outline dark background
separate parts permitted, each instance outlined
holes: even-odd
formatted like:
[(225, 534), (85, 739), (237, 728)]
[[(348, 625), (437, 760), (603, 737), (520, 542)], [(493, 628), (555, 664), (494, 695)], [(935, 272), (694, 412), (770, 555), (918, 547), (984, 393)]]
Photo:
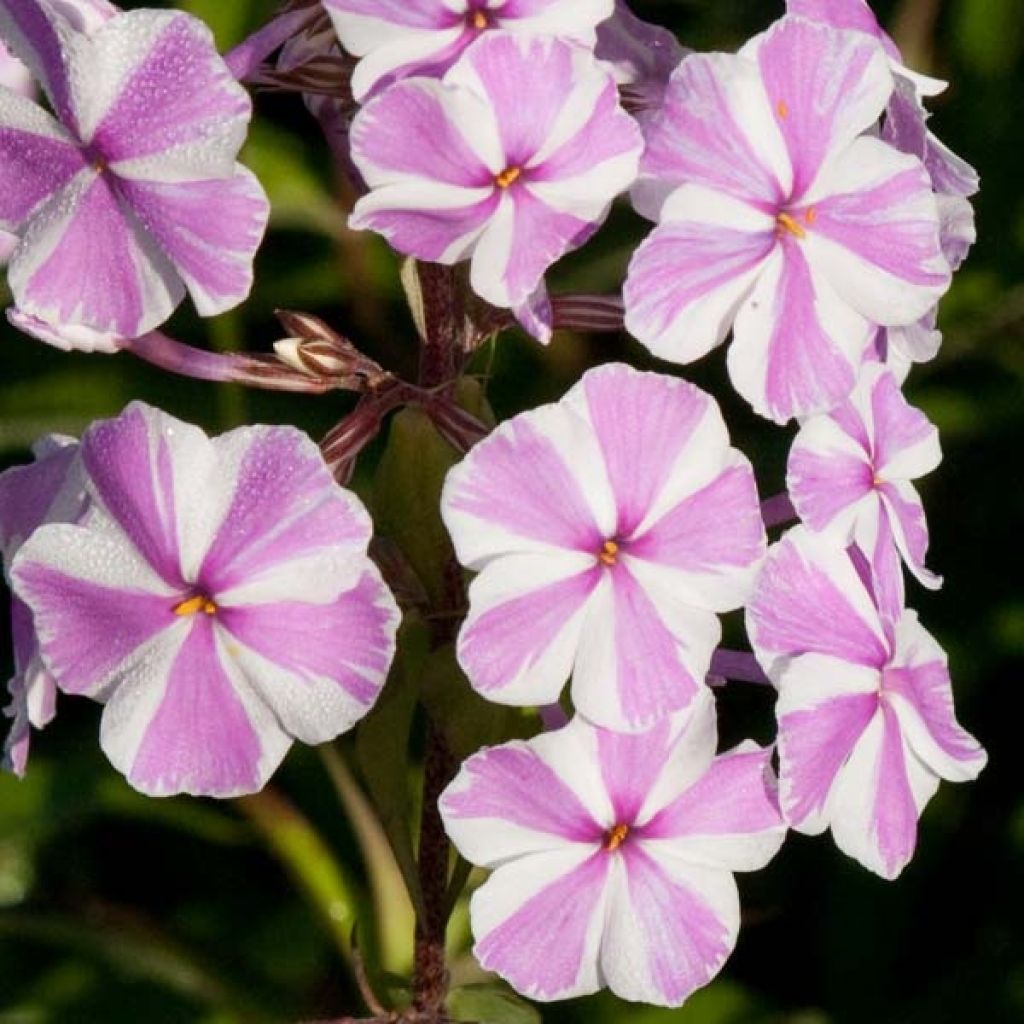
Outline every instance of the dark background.
[[(976, 784), (942, 787), (922, 818), (918, 854), (897, 883), (882, 882), (842, 856), (828, 839), (794, 836), (766, 871), (739, 878), (746, 916), (737, 951), (719, 978), (679, 1012), (633, 1007), (606, 995), (541, 1009), (545, 1021), (705, 1024), (890, 1024), (1024, 1021), (1024, 944), (1021, 864), (1024, 836), (1020, 729), (1024, 611), (1020, 558), (1024, 295), (1024, 196), (1021, 189), (1020, 109), (1024, 96), (1024, 4), (1019, 0), (877, 0), (876, 9), (913, 66), (950, 79), (950, 90), (933, 102), (935, 131), (982, 172), (977, 245), (941, 309), (946, 342), (937, 361), (914, 370), (907, 391), (940, 428), (946, 459), (922, 485), (932, 532), (931, 564), (947, 581), (935, 595), (911, 583), (908, 599), (949, 653), (961, 721), (989, 748), (990, 764)], [(97, 747), (98, 705), (64, 699), (56, 722), (35, 740), (28, 779), (0, 778), (0, 1024), (223, 1024), (288, 1021), (360, 1010), (342, 954), (351, 892), (361, 918), (360, 939), (374, 963), (402, 975), (408, 967), (408, 907), (382, 843), (345, 771), (335, 772), (346, 813), (317, 751), (293, 749), (267, 796), (248, 803), (146, 799), (130, 791)], [(168, 330), (199, 345), (265, 351), (280, 332), (271, 315), (275, 307), (315, 310), (393, 370), (412, 370), (416, 346), (397, 282), (396, 261), (377, 238), (347, 233), (321, 139), (298, 99), (261, 96), (245, 161), (260, 175), (274, 202), (273, 228), (257, 260), (257, 293), (241, 310), (204, 324), (180, 310)], [(25, 461), (27, 445), (44, 431), (74, 432), (139, 397), (216, 431), (247, 420), (297, 423), (318, 437), (352, 405), (348, 397), (290, 398), (172, 378), (124, 356), (63, 355), (3, 327), (0, 342), (0, 465)], [(616, 358), (654, 366), (639, 346), (622, 339), (560, 335), (547, 351), (513, 332), (480, 356), (474, 370), (489, 377), (491, 402), (501, 417), (558, 397), (588, 365)], [(638, 14), (674, 28), (684, 43), (698, 49), (733, 49), (780, 14), (781, 2), (637, 0)], [(684, 373), (720, 398), (738, 445), (752, 457), (764, 495), (780, 490), (789, 432), (757, 420), (728, 389), (721, 349)], [(614, 290), (645, 226), (621, 208), (586, 251), (566, 259), (551, 276), (553, 289)], [(179, 5), (207, 19), (223, 48), (242, 38), (270, 9), (263, 0), (193, 0)], [(735, 685), (721, 697), (725, 736), (772, 736), (769, 695)], [(450, 928), (455, 981), (480, 980), (467, 956), (468, 930), (464, 905)], [(493, 1021), (530, 1021), (508, 1005)], [(340, 744), (341, 764), (352, 759), (351, 739)]]

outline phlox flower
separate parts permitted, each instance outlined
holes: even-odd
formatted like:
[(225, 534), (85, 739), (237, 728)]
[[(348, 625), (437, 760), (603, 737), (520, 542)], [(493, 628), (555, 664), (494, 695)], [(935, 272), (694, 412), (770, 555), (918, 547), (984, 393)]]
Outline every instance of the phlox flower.
[(43, 661), (64, 693), (87, 695), (105, 704), (101, 724), (101, 747), (133, 786), (148, 794), (236, 795), (261, 789), (295, 738), (310, 744), (325, 742), (352, 726), (375, 702), (393, 653), (398, 616), (396, 604), (366, 554), (371, 522), (358, 500), (334, 482), (314, 443), (292, 427), (246, 427), (210, 440), (201, 430), (138, 402), (115, 419), (94, 424), (82, 438), (80, 454), (92, 506), (80, 525), (42, 525), (21, 548), (11, 569), (15, 594), (31, 608)]
[[(43, 439), (34, 447), (35, 461), (29, 465), (15, 467), (0, 474), (0, 550), (6, 575), (17, 552), (26, 539), (42, 524), (52, 522), (74, 522), (84, 513), (86, 506), (84, 475), (77, 454), (78, 444), (70, 438), (52, 436)], [(11, 702), (4, 712), (13, 720), (4, 745), (3, 767), (22, 777), (26, 768), (32, 728), (41, 729), (51, 721), (55, 713), (56, 684), (42, 663), (29, 609), (19, 598), (12, 597), (11, 628), (15, 675), (7, 682)]]
[(360, 101), (399, 79), (412, 76), (441, 77), (479, 37), (494, 30), (506, 32), (556, 36), (592, 48), (595, 42), (595, 26), (612, 15), (613, 0), (322, 0), (343, 48), (360, 59), (351, 78), (354, 97)]
[(574, 707), (601, 727), (637, 731), (690, 704), (701, 691), (721, 629), (716, 614), (742, 606), (766, 546), (753, 472), (747, 459), (731, 446), (719, 409), (711, 397), (685, 381), (613, 364), (589, 371), (561, 401), (508, 419), (449, 472), (442, 495), (442, 513), (461, 563), (480, 572), (469, 589), (469, 613), (456, 642), (459, 660), (473, 686), (491, 701), (523, 705), (554, 703), (571, 672)]
[(656, 354), (683, 364), (701, 357), (734, 330), (727, 363), (733, 384), (760, 414), (780, 422), (832, 408), (849, 394), (876, 327), (915, 323), (948, 287), (951, 272), (939, 246), (939, 217), (927, 172), (921, 162), (864, 133), (876, 124), (894, 87), (885, 51), (869, 36), (787, 16), (737, 54), (692, 55), (684, 59), (670, 81), (661, 112), (644, 121), (647, 146), (633, 195), (638, 209), (659, 224), (634, 255), (625, 288), (626, 327)]
[(962, 782), (976, 777), (986, 762), (985, 750), (956, 721), (946, 655), (910, 610), (904, 610), (899, 562), (877, 560), (875, 574), (858, 565), (840, 545), (797, 526), (770, 550), (747, 609), (747, 629), (758, 660), (780, 693), (777, 705), (780, 797), (785, 820), (800, 833), (819, 834), (829, 827), (839, 848), (875, 873), (890, 879), (897, 876), (915, 851), (917, 818), (943, 779)]
[(471, 257), (472, 289), (493, 305), (516, 310), (527, 329), (546, 342), (550, 335), (542, 277), (551, 264), (590, 237), (606, 216), (612, 200), (635, 180), (642, 143), (638, 127), (620, 107), (614, 78), (585, 50), (556, 39), (489, 33), (472, 46), (441, 80), (418, 78), (400, 82), (365, 106), (352, 125), (352, 157), (372, 190), (355, 205), (350, 224), (382, 233), (397, 250), (420, 259), (449, 264)]
[(73, 7), (64, 0), (0, 0), (0, 35), (33, 72), (47, 94), (56, 118), (24, 97), (0, 93), (0, 225), (22, 237), (8, 269), (18, 326), (62, 347), (112, 351), (120, 339), (139, 336), (166, 320), (188, 289), (201, 315), (213, 315), (238, 304), (248, 293), (252, 278), (252, 259), (266, 225), (269, 204), (254, 175), (234, 161), (245, 135), (252, 104), (216, 51), (210, 31), (196, 18), (174, 11), (140, 10), (103, 17), (103, 11)]
[(470, 910), (477, 960), (533, 999), (550, 1000), (586, 994), (606, 986), (622, 998), (675, 1007), (715, 976), (735, 946), (740, 922), (738, 894), (733, 872), (761, 869), (775, 854), (785, 838), (770, 763), (771, 751), (748, 741), (717, 758), (714, 700), (705, 692), (688, 713), (664, 720), (651, 732), (628, 735), (595, 728), (577, 717), (562, 730), (484, 750), (469, 759), (441, 798), (440, 808), (448, 834), (469, 862), (493, 869), (490, 879), (473, 894)]
[(801, 520), (815, 533), (824, 533), (843, 548), (854, 542), (862, 551), (873, 554), (879, 544), (895, 544), (910, 569), (925, 586), (937, 588), (942, 580), (924, 567), (929, 535), (922, 503), (911, 481), (934, 470), (941, 460), (938, 432), (924, 414), (908, 404), (891, 372), (876, 364), (867, 364), (849, 400), (829, 413), (807, 418), (795, 439), (788, 460), (787, 489)]

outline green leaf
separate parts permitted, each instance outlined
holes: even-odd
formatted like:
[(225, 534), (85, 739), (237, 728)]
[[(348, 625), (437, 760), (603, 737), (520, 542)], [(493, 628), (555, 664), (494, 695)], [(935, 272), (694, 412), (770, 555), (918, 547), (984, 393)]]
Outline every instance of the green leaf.
[(433, 605), (440, 608), (445, 604), (445, 568), (451, 557), (451, 543), (440, 516), (440, 494), (446, 474), (458, 459), (458, 455), (440, 436), (426, 414), (410, 407), (401, 411), (392, 419), (387, 445), (374, 480), (371, 498), (378, 530), (397, 544), (424, 587)]
[(542, 1018), (535, 1008), (506, 990), (492, 985), (471, 985), (451, 991), (446, 1004), (451, 1015), (456, 1021), (477, 1024), (540, 1024)]

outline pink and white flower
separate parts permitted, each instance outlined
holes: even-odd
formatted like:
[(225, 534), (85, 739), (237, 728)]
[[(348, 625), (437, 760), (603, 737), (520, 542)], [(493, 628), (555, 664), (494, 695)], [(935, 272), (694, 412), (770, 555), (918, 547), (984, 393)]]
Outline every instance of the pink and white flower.
[(902, 580), (897, 562), (876, 562), (877, 575), (860, 574), (849, 554), (834, 542), (797, 526), (771, 549), (747, 609), (748, 632), (757, 658), (778, 690), (780, 794), (784, 815), (794, 830), (817, 835), (829, 827), (839, 848), (873, 872), (890, 879), (897, 876), (915, 851), (917, 820), (941, 779), (957, 782), (974, 779), (987, 762), (984, 750), (956, 721), (945, 653), (919, 623), (915, 612), (903, 608)]
[(492, 33), (480, 39), (440, 81), (421, 78), (402, 81), (366, 105), (352, 124), (352, 157), (372, 191), (357, 202), (350, 226), (380, 232), (399, 252), (448, 265), (471, 257), (471, 287), (492, 305), (515, 310), (530, 331), (547, 341), (551, 325), (541, 312), (547, 303), (542, 276), (557, 259), (589, 238), (605, 218), (614, 197), (629, 187), (636, 175), (642, 143), (638, 127), (620, 107), (614, 78), (585, 50), (556, 39)]
[[(9, 575), (12, 560), (24, 542), (42, 523), (75, 522), (86, 511), (85, 482), (77, 452), (78, 443), (69, 438), (54, 436), (45, 438), (34, 447), (35, 463), (15, 467), (0, 474), (0, 545), (5, 575)], [(14, 595), (11, 610), (14, 674), (7, 684), (11, 701), (5, 712), (13, 721), (4, 745), (3, 767), (19, 776), (24, 775), (28, 759), (32, 728), (43, 729), (55, 715), (56, 683), (42, 664), (29, 608)]]
[(892, 374), (882, 366), (870, 363), (862, 369), (861, 378), (847, 402), (830, 413), (809, 418), (803, 424), (790, 451), (786, 486), (799, 516), (812, 531), (830, 537), (840, 548), (855, 544), (864, 552), (874, 553), (879, 544), (895, 544), (910, 569), (925, 586), (935, 589), (942, 581), (924, 566), (928, 543), (927, 525), (921, 500), (911, 481), (934, 470), (941, 460), (938, 432), (924, 414), (908, 404)]
[(576, 709), (600, 726), (637, 732), (690, 704), (701, 691), (721, 629), (716, 615), (743, 605), (766, 547), (753, 473), (747, 459), (732, 446), (715, 400), (685, 381), (613, 364), (590, 371), (561, 401), (508, 419), (449, 473), (442, 496), (442, 513), (461, 563), (480, 572), (469, 588), (470, 608), (457, 642), (457, 655), (473, 686), (488, 699), (511, 705), (553, 704), (570, 674)]
[(361, 101), (399, 79), (414, 76), (441, 77), (479, 37), (494, 30), (510, 33), (559, 37), (592, 49), (595, 43), (595, 27), (613, 13), (613, 0), (322, 0), (344, 49), (360, 59), (352, 78), (354, 98)]
[(118, 339), (140, 336), (166, 320), (188, 289), (201, 315), (214, 315), (239, 303), (251, 289), (253, 256), (266, 226), (269, 205), (257, 180), (234, 159), (244, 139), (252, 104), (216, 51), (211, 33), (200, 21), (178, 11), (138, 10), (106, 17), (56, 0), (0, 0), (0, 35), (33, 72), (47, 94), (56, 118), (25, 98), (6, 93), (0, 97), (0, 225), (22, 237), (8, 270), (18, 314), (66, 333), (69, 346), (83, 333), (90, 349), (114, 350)]
[(87, 695), (105, 704), (101, 726), (101, 747), (134, 787), (154, 796), (179, 792), (227, 797), (260, 790), (295, 738), (310, 744), (325, 742), (351, 727), (376, 700), (393, 654), (399, 612), (366, 552), (371, 526), (362, 504), (334, 482), (314, 443), (291, 427), (247, 427), (211, 440), (197, 428), (135, 402), (117, 418), (92, 425), (79, 448), (93, 506), (81, 525), (43, 525), (22, 547), (11, 570), (16, 594), (32, 611), (43, 661), (64, 693)]
[(728, 361), (732, 383), (759, 413), (780, 422), (832, 408), (849, 394), (877, 325), (909, 325), (925, 315), (949, 285), (950, 271), (939, 245), (939, 218), (928, 175), (921, 162), (864, 133), (876, 124), (892, 92), (893, 80), (884, 51), (873, 38), (791, 16), (783, 19), (736, 55), (715, 54), (687, 56), (669, 83), (663, 112), (644, 122), (647, 146), (633, 195), (638, 210), (660, 223), (633, 257), (625, 290), (627, 328), (656, 354), (683, 364), (701, 357), (734, 330)]
[(714, 700), (704, 693), (688, 714), (667, 719), (648, 733), (626, 735), (596, 728), (577, 718), (562, 730), (484, 750), (469, 759), (441, 798), (440, 807), (448, 834), (468, 861), (494, 870), (492, 876), (472, 897), (471, 914), (477, 960), (532, 998), (545, 1001), (591, 993), (606, 985), (621, 998), (675, 1007), (715, 976), (735, 946), (741, 917), (734, 872), (760, 869), (776, 854), (785, 837), (770, 764), (771, 752), (748, 741), (717, 758)]

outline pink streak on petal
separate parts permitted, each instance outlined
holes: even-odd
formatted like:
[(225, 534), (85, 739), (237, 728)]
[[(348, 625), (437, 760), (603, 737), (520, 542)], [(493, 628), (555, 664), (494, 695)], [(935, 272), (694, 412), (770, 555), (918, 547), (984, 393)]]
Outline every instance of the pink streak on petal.
[(565, 253), (580, 246), (592, 236), (598, 225), (551, 208), (525, 188), (513, 187), (514, 219), (513, 234), (508, 261), (503, 275), (512, 306), (520, 305), (533, 294), (547, 269)]
[(0, 24), (8, 50), (25, 63), (43, 86), (61, 120), (73, 130), (77, 123), (74, 113), (67, 73), (67, 63), (63, 45), (55, 29), (54, 18), (39, 0), (5, 0), (0, 5)]
[(69, 444), (28, 465), (14, 467), (0, 474), (0, 551), (7, 558), (13, 557), (13, 548), (23, 542), (43, 522), (57, 497), (68, 481), (68, 474), (77, 456), (78, 445)]
[(887, 507), (886, 511), (895, 518), (904, 537), (911, 565), (918, 569), (923, 568), (929, 544), (929, 535), (923, 504), (908, 484), (901, 488), (891, 483), (884, 483), (878, 489), (880, 494), (884, 497)]
[(850, 141), (843, 137), (851, 107), (860, 99), (868, 72), (876, 69), (872, 59), (876, 51), (876, 42), (854, 34), (838, 32), (826, 26), (797, 19), (784, 19), (768, 32), (758, 49), (757, 57), (768, 98), (773, 110), (781, 103), (787, 114), (776, 116), (776, 124), (789, 151), (794, 173), (792, 197), (799, 198), (814, 181), (822, 164), (837, 142)]
[(885, 670), (883, 688), (904, 697), (916, 710), (938, 747), (951, 758), (970, 764), (978, 764), (980, 744), (958, 724), (955, 716), (951, 683), (947, 667), (940, 660), (922, 664), (895, 667)]
[(599, 570), (593, 569), (516, 597), (496, 606), (465, 626), (459, 636), (458, 648), (459, 656), (476, 688), (486, 694), (500, 690), (514, 679), (526, 668), (540, 659), (572, 616), (584, 605), (600, 578)]
[(831, 196), (816, 203), (814, 230), (854, 253), (864, 261), (881, 271), (917, 286), (939, 285), (948, 279), (948, 272), (930, 265), (941, 259), (935, 222), (931, 219), (911, 220), (892, 214), (901, 207), (914, 202), (931, 189), (924, 168), (919, 166), (903, 171), (864, 191)]
[(577, 76), (573, 63), (574, 48), (562, 41), (538, 36), (521, 37), (504, 33), (488, 33), (466, 52), (465, 61), (472, 67), (483, 86), (488, 103), (493, 109), (507, 165), (523, 167), (538, 152), (548, 137), (572, 90)]
[(482, 228), (494, 213), (500, 201), (500, 194), (496, 191), (482, 201), (453, 209), (380, 209), (359, 215), (358, 225), (380, 233), (400, 252), (423, 260), (440, 261), (457, 241), (471, 236)]
[(115, 589), (72, 577), (42, 565), (22, 562), (15, 575), (15, 588), (22, 599), (32, 607), (42, 651), (62, 690), (69, 693), (90, 693), (145, 643), (175, 622), (172, 599), (130, 589)]
[(205, 616), (197, 616), (171, 667), (163, 698), (145, 732), (128, 775), (129, 781), (144, 792), (186, 792), (198, 795), (226, 795), (259, 789), (261, 742), (219, 659), (211, 621)]
[(635, 725), (650, 725), (666, 715), (689, 705), (697, 693), (701, 683), (693, 677), (680, 659), (680, 652), (687, 649), (665, 626), (654, 603), (640, 584), (624, 566), (619, 565), (612, 570), (614, 605), (615, 686), (625, 720)]
[[(721, 291), (726, 293), (726, 308), (722, 310), (716, 333), (720, 339), (727, 333), (731, 317), (747, 289), (736, 290), (736, 282), (766, 259), (776, 243), (772, 234), (744, 232), (712, 224), (666, 222), (659, 225), (633, 254), (624, 291), (624, 298), (634, 333), (652, 342), (669, 332), (677, 321), (679, 360), (687, 362), (703, 354), (703, 350), (692, 355), (687, 352), (687, 317), (700, 313), (699, 305)], [(658, 347), (668, 355), (671, 346), (663, 341)]]
[(604, 729), (597, 729), (598, 757), (605, 786), (613, 806), (616, 823), (632, 825), (664, 767), (669, 750), (669, 721), (664, 719), (648, 732), (630, 734)]
[(318, 451), (303, 434), (291, 428), (263, 428), (250, 430), (251, 440), (239, 466), (231, 503), (204, 559), (198, 576), (213, 594), (242, 584), (261, 572), (316, 552), (351, 545), (354, 557), (362, 554), (368, 541), (369, 527), (345, 493), (338, 489)]
[(872, 439), (868, 436), (866, 425), (852, 402), (848, 401), (832, 410), (828, 414), (845, 433), (863, 449), (866, 459), (870, 457), (873, 447)]
[(38, 205), (61, 189), (80, 171), (87, 165), (78, 147), (73, 144), (13, 126), (4, 125), (0, 114), (0, 220), (7, 222), (12, 228), (20, 227)]
[(367, 177), (386, 175), (390, 181), (397, 175), (418, 177), (430, 182), (439, 182), (471, 188), (493, 185), (493, 174), (466, 141), (457, 125), (450, 118), (435, 84), (417, 80), (399, 83), (368, 103), (354, 120), (352, 128), (352, 154)]
[(629, 894), (641, 931), (648, 940), (645, 950), (654, 983), (669, 1004), (677, 1005), (694, 990), (707, 982), (717, 971), (732, 949), (733, 940), (727, 927), (696, 891), (669, 878), (656, 862), (638, 846), (627, 844), (622, 847)]
[(382, 586), (373, 573), (365, 573), (355, 587), (328, 605), (297, 602), (279, 602), (241, 607), (222, 607), (219, 617), (225, 629), (247, 646), (287, 672), (306, 679), (327, 679), (334, 682), (360, 703), (368, 707), (380, 692), (393, 652), (390, 609), (377, 605)]
[(575, 794), (544, 761), (524, 745), (507, 744), (482, 751), (466, 763), (469, 787), (449, 794), (443, 800), (444, 815), (460, 818), (498, 818), (531, 830), (550, 834), (570, 842), (599, 843), (605, 829), (594, 820)]
[(585, 173), (599, 164), (634, 150), (641, 144), (635, 122), (619, 108), (617, 89), (610, 78), (587, 119), (574, 134), (540, 164), (529, 169), (529, 181), (555, 181)]
[(732, 568), (747, 568), (763, 555), (764, 547), (764, 528), (753, 474), (749, 464), (732, 465), (700, 490), (686, 498), (664, 515), (643, 534), (630, 543), (629, 552), (632, 556), (684, 571), (701, 573), (727, 571)]
[(704, 775), (642, 828), (641, 835), (647, 839), (689, 836), (715, 836), (744, 835), (779, 828), (782, 822), (778, 801), (777, 786), (770, 768), (772, 749), (766, 748), (718, 756)]
[(450, 500), (455, 509), (523, 537), (570, 549), (591, 552), (598, 552), (604, 539), (578, 482), (554, 445), (524, 417), (507, 422), (471, 455), (467, 468)]
[(133, 545), (165, 582), (172, 586), (182, 586), (175, 509), (175, 489), (168, 440), (153, 427), (144, 407), (132, 405), (117, 418), (97, 423), (83, 436), (81, 450), (83, 462), (101, 503), (118, 523)]
[(460, 20), (460, 15), (448, 7), (440, 0), (324, 0), (325, 8), (343, 17), (347, 14), (360, 15), (392, 23), (397, 26), (425, 29), (442, 29), (451, 27)]
[(857, 664), (880, 668), (888, 661), (889, 652), (869, 623), (865, 621), (826, 571), (810, 559), (805, 560), (796, 544), (785, 537), (771, 552), (759, 577), (748, 608), (749, 619), (754, 629), (756, 649), (789, 656), (810, 652), (826, 654)]
[(875, 779), (877, 789), (874, 803), (873, 824), (880, 854), (887, 871), (893, 875), (911, 859), (916, 845), (918, 810), (911, 790), (907, 772), (906, 752), (896, 713), (887, 703), (881, 706), (883, 717), (883, 736)]
[(622, 366), (588, 373), (583, 384), (590, 419), (599, 442), (618, 510), (617, 537), (631, 537), (668, 481), (677, 458), (690, 441), (692, 434), (711, 406), (708, 396), (689, 384), (655, 374), (637, 374)]
[(791, 452), (788, 468), (787, 485), (801, 520), (817, 532), (823, 530), (842, 512), (871, 491), (873, 486), (871, 466), (866, 462), (838, 452), (820, 452), (794, 447)]
[(642, 173), (673, 186), (685, 183), (702, 184), (749, 202), (761, 209), (775, 209), (784, 198), (781, 185), (770, 168), (765, 166), (748, 140), (746, 127), (738, 123), (728, 102), (729, 91), (736, 83), (731, 73), (733, 57), (721, 55), (695, 55), (685, 58), (668, 83), (663, 110), (644, 126), (648, 145), (641, 162)]
[(251, 108), (247, 93), (238, 85), (206, 34), (194, 19), (179, 15), (170, 20), (145, 54), (133, 55), (139, 62), (123, 81), (118, 95), (96, 129), (91, 143), (109, 163), (152, 155), (183, 145), (201, 147), (231, 131), (236, 124), (240, 128), (248, 118)]
[[(797, 827), (810, 816), (819, 814), (824, 807), (836, 776), (871, 721), (878, 707), (878, 699), (876, 694), (859, 694), (823, 700), (811, 709), (782, 716), (779, 721), (780, 776), (782, 784), (783, 803), (786, 819)], [(822, 678), (822, 694), (827, 698), (828, 680)]]
[(906, 449), (924, 441), (935, 433), (935, 428), (921, 411), (909, 405), (895, 379), (889, 373), (878, 380), (871, 394), (871, 406), (875, 432), (875, 465), (879, 471), (883, 471), (890, 460)]
[(836, 28), (857, 30), (877, 38), (891, 58), (897, 61), (902, 59), (899, 50), (889, 35), (881, 29), (877, 19), (865, 0), (786, 0), (786, 12), (829, 24)]
[(610, 862), (609, 857), (600, 851), (564, 876), (551, 883), (524, 903), (520, 909), (478, 940), (473, 951), (483, 968), (499, 973), (521, 991), (529, 991), (537, 997), (553, 996), (572, 987), (580, 973), (592, 914), (600, 899)]
[(784, 260), (774, 307), (769, 314), (774, 321), (769, 343), (765, 390), (767, 404), (774, 417), (785, 420), (812, 410), (829, 407), (849, 395), (855, 384), (854, 369), (836, 345), (818, 316), (814, 286), (807, 261), (797, 242), (786, 237), (782, 241)]

